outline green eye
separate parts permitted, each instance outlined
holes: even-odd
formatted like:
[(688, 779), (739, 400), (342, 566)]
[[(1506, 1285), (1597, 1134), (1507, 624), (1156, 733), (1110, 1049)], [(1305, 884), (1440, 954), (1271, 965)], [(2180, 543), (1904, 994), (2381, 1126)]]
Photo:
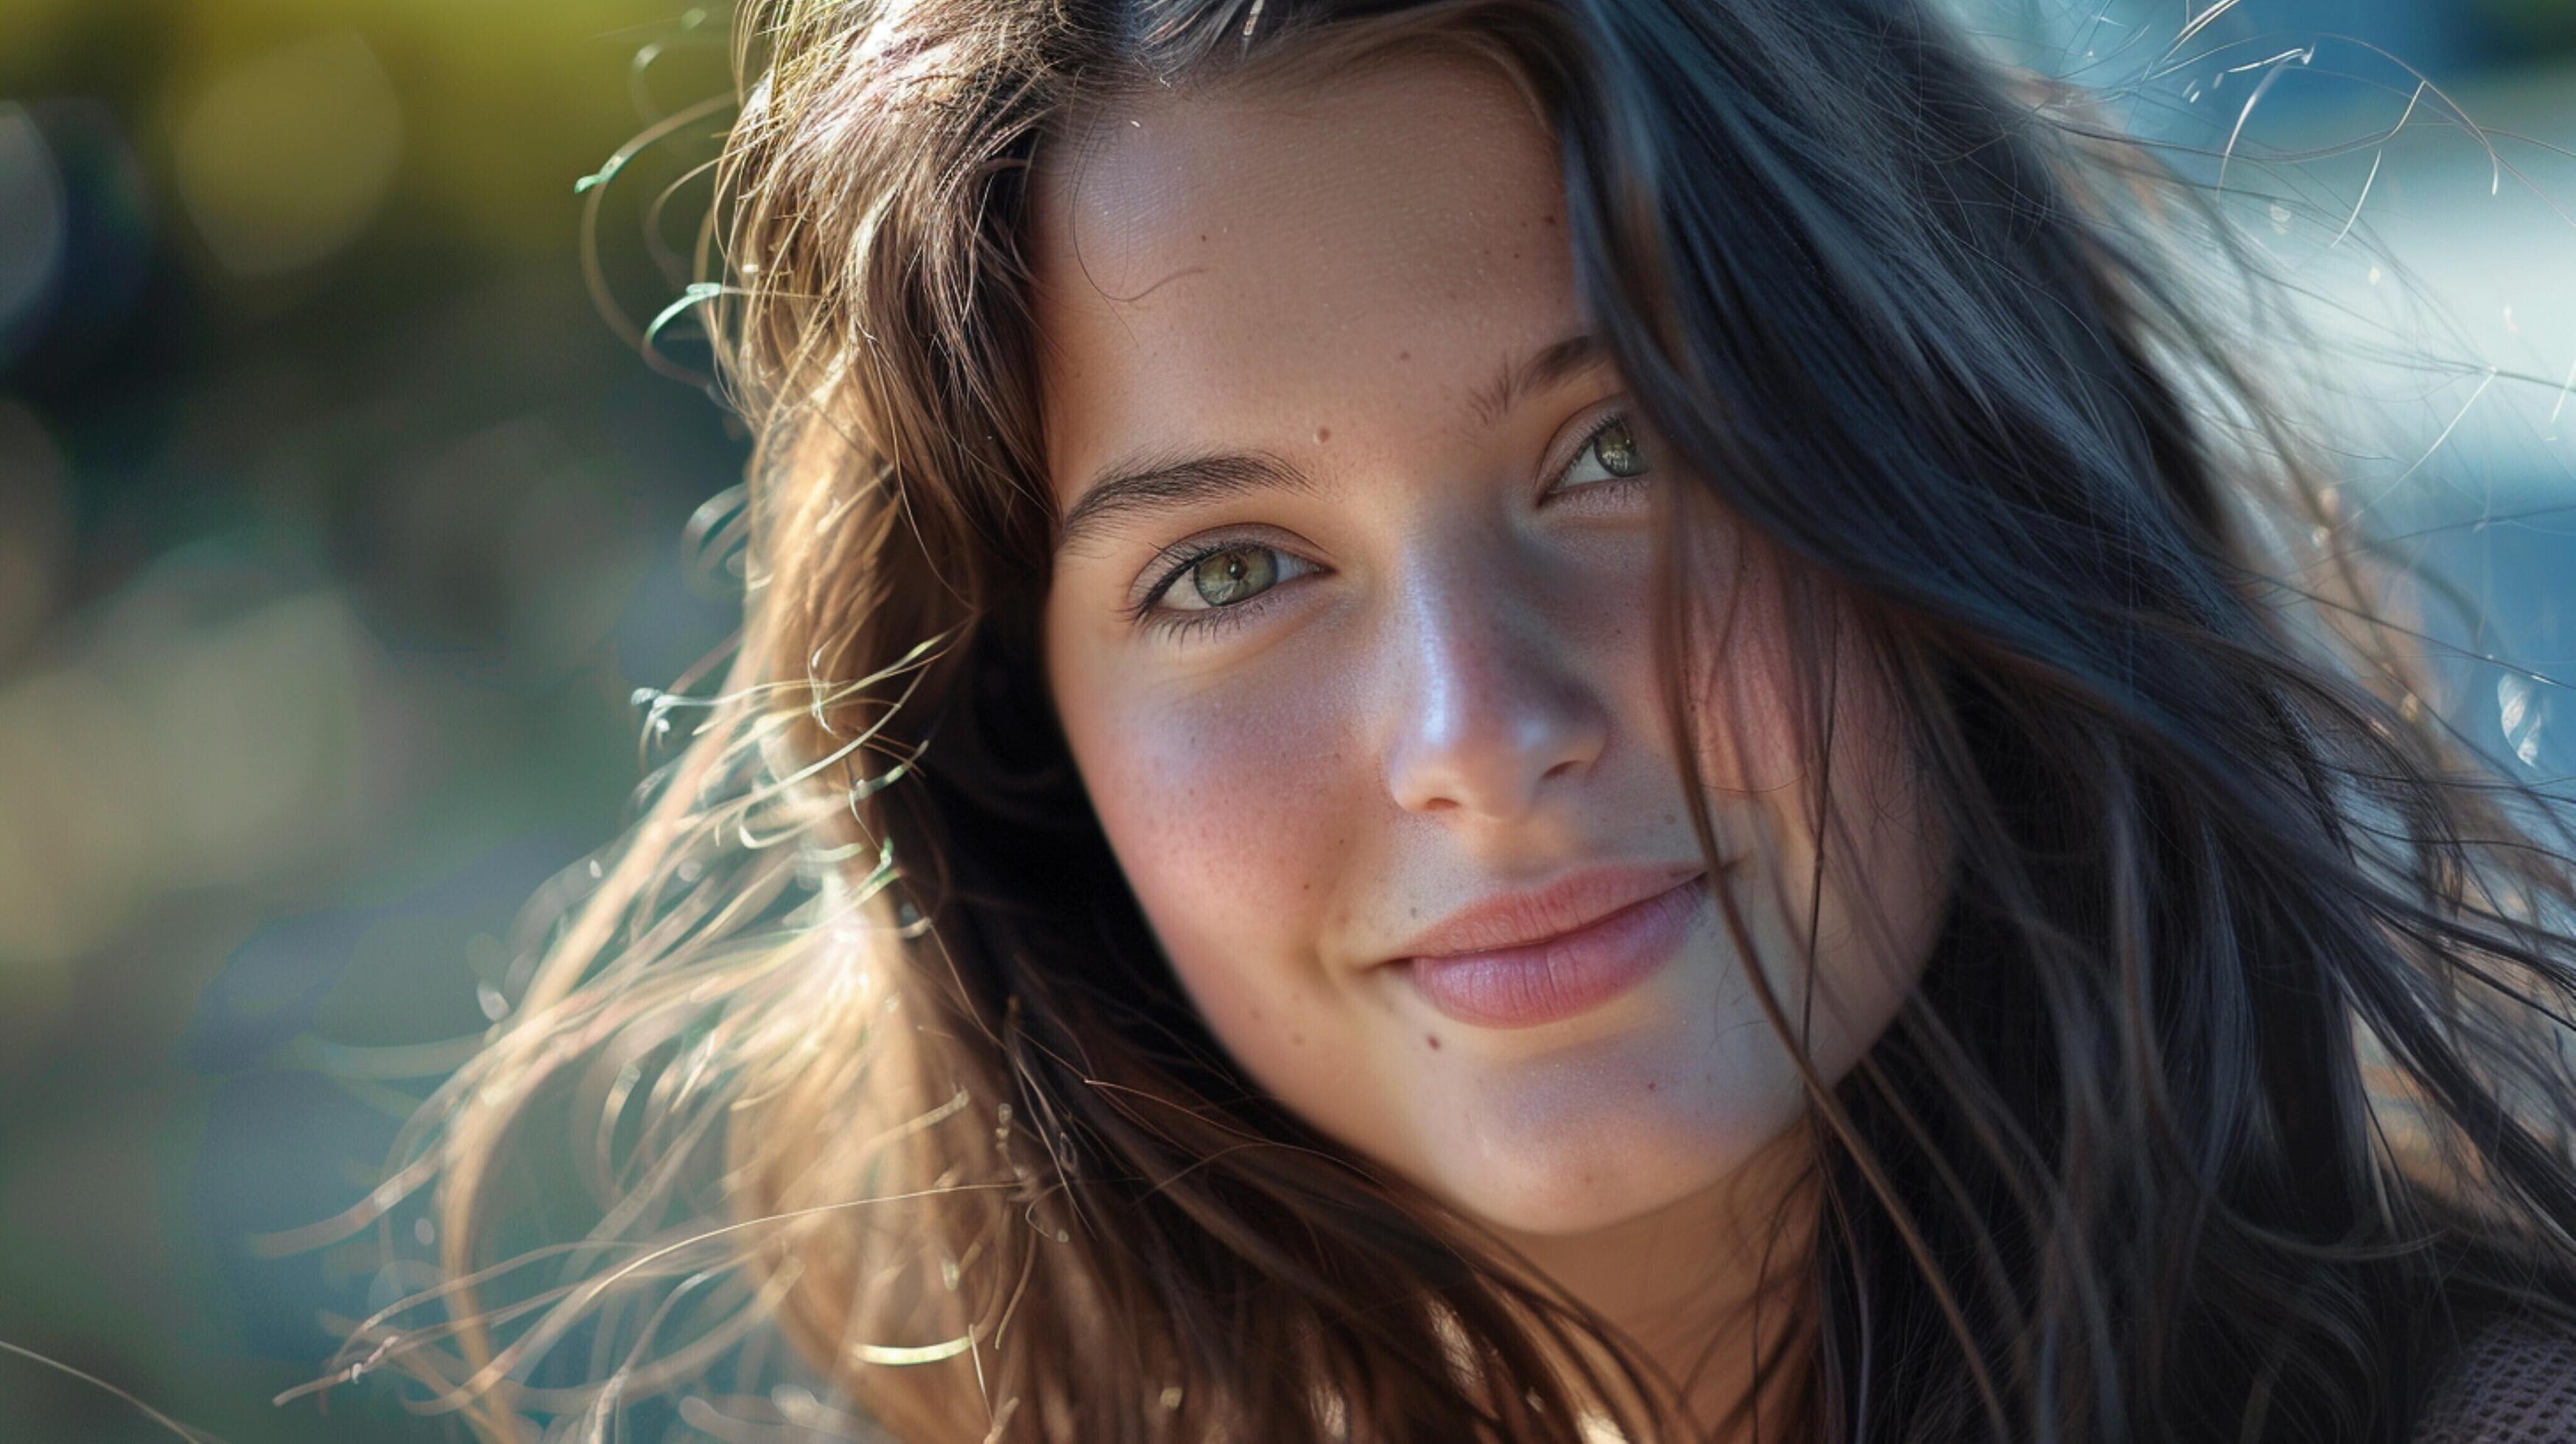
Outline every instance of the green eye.
[(1209, 607), (1224, 607), (1245, 601), (1269, 589), (1278, 579), (1277, 552), (1265, 547), (1234, 547), (1205, 556), (1191, 567), (1190, 581), (1197, 598)]
[(1554, 489), (1561, 491), (1607, 481), (1635, 479), (1647, 475), (1651, 470), (1627, 418), (1618, 416), (1594, 432), (1582, 450), (1558, 478)]
[(1251, 541), (1219, 541), (1174, 561), (1150, 593), (1132, 608), (1134, 621), (1153, 624), (1174, 632), (1255, 616), (1266, 594), (1322, 569), (1294, 553)]
[(1642, 475), (1647, 469), (1626, 420), (1611, 423), (1597, 433), (1591, 444), (1590, 453), (1611, 475), (1624, 478)]

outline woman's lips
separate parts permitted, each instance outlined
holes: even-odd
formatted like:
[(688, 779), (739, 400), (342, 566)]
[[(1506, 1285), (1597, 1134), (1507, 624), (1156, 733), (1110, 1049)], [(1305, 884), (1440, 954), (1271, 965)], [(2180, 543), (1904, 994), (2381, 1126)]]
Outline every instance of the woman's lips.
[(1640, 983), (1677, 952), (1709, 896), (1704, 873), (1556, 935), (1513, 946), (1412, 956), (1394, 964), (1433, 1008), (1460, 1023), (1493, 1028), (1525, 1028), (1569, 1018), (1600, 1005)]

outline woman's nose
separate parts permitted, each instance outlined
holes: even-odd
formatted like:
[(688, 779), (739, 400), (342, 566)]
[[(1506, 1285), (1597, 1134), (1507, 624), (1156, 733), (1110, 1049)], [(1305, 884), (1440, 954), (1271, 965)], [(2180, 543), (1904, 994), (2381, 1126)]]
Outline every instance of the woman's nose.
[(1517, 818), (1535, 808), (1544, 789), (1580, 777), (1599, 758), (1609, 741), (1609, 718), (1601, 698), (1585, 678), (1584, 658), (1540, 617), (1496, 592), (1421, 594), (1404, 609), (1391, 659), (1400, 682), (1387, 693), (1391, 724), (1386, 755), (1387, 783), (1392, 798), (1408, 811), (1454, 811), (1497, 819)]

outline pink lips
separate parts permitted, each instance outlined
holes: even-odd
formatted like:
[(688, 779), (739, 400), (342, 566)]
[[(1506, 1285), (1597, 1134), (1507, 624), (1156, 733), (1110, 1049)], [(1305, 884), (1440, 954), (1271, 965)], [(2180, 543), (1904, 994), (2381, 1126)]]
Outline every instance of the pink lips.
[(1396, 965), (1432, 1007), (1460, 1023), (1495, 1028), (1531, 1027), (1568, 1018), (1600, 1005), (1640, 983), (1678, 950), (1708, 896), (1704, 872), (1616, 867), (1583, 873), (1536, 892), (1510, 895), (1466, 908), (1410, 942)]

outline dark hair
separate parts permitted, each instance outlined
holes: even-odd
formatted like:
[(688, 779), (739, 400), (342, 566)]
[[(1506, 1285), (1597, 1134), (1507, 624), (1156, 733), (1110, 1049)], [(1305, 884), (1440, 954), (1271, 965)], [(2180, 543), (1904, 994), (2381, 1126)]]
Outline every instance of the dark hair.
[[(444, 1176), (445, 1254), (465, 1357), (435, 1379), (511, 1435), (509, 1378), (611, 1297), (604, 1283), (477, 1315), (497, 1161), (564, 1086), (600, 1123), (601, 1246), (657, 1242), (608, 1282), (747, 1269), (727, 1317), (778, 1318), (832, 1382), (907, 1438), (1576, 1440), (1589, 1412), (1668, 1438), (1634, 1349), (1433, 1202), (1319, 1136), (1243, 1080), (1174, 985), (1079, 789), (1029, 655), (1051, 545), (1022, 247), (1032, 172), (1081, 112), (1146, 84), (1293, 83), (1361, 55), (1442, 45), (1504, 64), (1558, 142), (1580, 292), (1701, 512), (1742, 523), (1775, 557), (1808, 657), (1854, 628), (1898, 707), (1957, 860), (1945, 931), (1916, 994), (1847, 1078), (1809, 1081), (1823, 1220), (1794, 1265), (1802, 1347), (1768, 1361), (1766, 1438), (2399, 1440), (2464, 1313), (2525, 1308), (2576, 1318), (2576, 1186), (2559, 1018), (2571, 990), (2570, 864), (2537, 794), (2484, 768), (2438, 730), (2319, 468), (2209, 323), (2186, 248), (2225, 240), (2194, 188), (2067, 93), (1982, 60), (1917, 0), (756, 0), (743, 11), (745, 102), (724, 163), (719, 266), (729, 373), (753, 430), (746, 643), (633, 838), (556, 936), (491, 1045), (424, 1113), (408, 1177)], [(1679, 656), (1703, 559), (1676, 526), (1664, 644)], [(712, 1203), (669, 1180), (713, 1147), (727, 1170)], [(1794, 1046), (1793, 1008), (1749, 969), (1773, 1024)], [(1609, 1365), (1558, 1372), (1579, 1338), (1607, 1345)], [(376, 1352), (422, 1357), (382, 1327)]]

